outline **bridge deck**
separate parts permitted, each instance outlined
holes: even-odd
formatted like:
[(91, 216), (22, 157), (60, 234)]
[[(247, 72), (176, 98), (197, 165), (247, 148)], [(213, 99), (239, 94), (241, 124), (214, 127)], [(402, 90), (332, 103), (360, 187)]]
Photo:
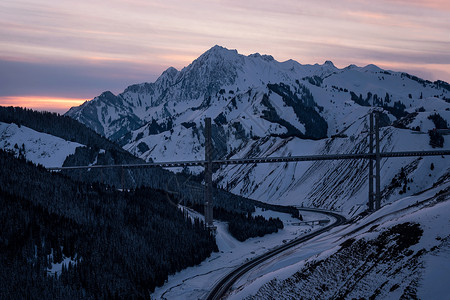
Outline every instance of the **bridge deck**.
[[(296, 162), (307, 161), (333, 160), (350, 159), (376, 159), (376, 153), (356, 153), (354, 154), (342, 154), (320, 155), (295, 156), (285, 157), (248, 158), (221, 160), (213, 160), (212, 163), (216, 165), (245, 164), (268, 163)], [(75, 169), (118, 168), (162, 167), (165, 168), (179, 167), (202, 166), (206, 164), (206, 160), (199, 160), (197, 161), (160, 162), (136, 164), (106, 165), (79, 166), (59, 167), (51, 167), (47, 170), (66, 170)], [(427, 156), (437, 156), (450, 155), (450, 150), (433, 150), (431, 151), (416, 151), (394, 152), (384, 152), (380, 153), (381, 158), (400, 157)]]

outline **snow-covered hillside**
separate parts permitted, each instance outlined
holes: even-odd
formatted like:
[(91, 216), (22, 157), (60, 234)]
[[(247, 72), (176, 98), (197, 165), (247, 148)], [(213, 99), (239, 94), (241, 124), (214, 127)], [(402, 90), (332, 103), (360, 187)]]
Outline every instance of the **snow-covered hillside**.
[[(306, 224), (300, 224), (299, 220), (287, 214), (268, 210), (264, 211), (258, 209), (253, 215), (261, 215), (267, 218), (279, 218), (284, 223), (284, 228), (278, 232), (262, 237), (256, 237), (240, 242), (230, 235), (227, 229), (228, 226), (226, 222), (216, 221), (217, 230), (215, 238), (219, 249), (219, 252), (213, 254), (206, 260), (199, 265), (188, 268), (170, 276), (167, 282), (161, 287), (157, 288), (151, 296), (154, 299), (178, 300), (187, 299), (202, 299), (206, 298), (215, 282), (219, 281), (224, 275), (248, 260), (282, 244), (289, 241), (322, 228), (322, 226)], [(335, 221), (333, 217), (318, 213), (303, 211), (302, 216), (304, 221), (314, 221), (327, 219), (331, 222)], [(203, 219), (203, 216), (189, 209), (188, 212), (192, 217)]]
[(46, 167), (61, 167), (68, 156), (75, 153), (76, 147), (84, 147), (84, 145), (74, 142), (67, 141), (58, 137), (44, 133), (39, 132), (24, 126), (20, 126), (20, 127), (13, 123), (11, 124), (0, 122), (0, 148), (14, 151), (18, 156), (20, 152), (20, 155), (36, 164), (40, 164)]
[[(375, 213), (359, 217), (269, 259), (248, 272), (234, 284), (227, 299), (370, 299), (372, 295), (376, 299), (406, 299), (446, 299), (449, 292), (448, 278), (450, 255), (450, 181), (447, 180), (441, 184), (418, 195), (405, 197), (391, 204), (385, 206)], [(169, 277), (168, 281), (151, 295), (153, 299), (201, 299), (206, 297), (208, 293), (218, 281), (247, 259), (253, 258), (280, 244), (308, 233), (323, 226), (300, 225), (297, 219), (292, 219), (289, 215), (267, 211), (254, 213), (281, 218), (286, 227), (279, 232), (260, 238), (253, 238), (240, 243), (226, 232), (226, 223), (216, 222), (218, 229), (216, 239), (220, 250), (200, 265), (183, 270)], [(320, 213), (302, 212), (304, 220), (320, 220), (328, 217)], [(195, 217), (203, 218), (197, 213), (190, 211)]]
[(442, 299), (448, 299), (449, 292), (450, 252), (450, 182), (447, 182), (420, 195), (403, 198), (373, 214), (307, 242), (280, 257), (274, 258), (245, 276), (234, 285), (234, 290), (228, 299)]
[[(343, 210), (347, 215), (353, 215), (365, 209), (368, 195), (368, 160), (342, 160), (340, 161), (325, 161), (276, 164), (242, 165), (228, 166), (217, 172), (215, 178), (219, 180), (223, 187), (230, 186), (233, 193), (241, 194), (267, 202), (320, 207)], [(449, 172), (450, 165), (447, 157), (437, 156), (433, 157), (421, 157), (381, 159), (381, 183), (384, 202), (391, 202), (405, 195), (411, 195), (431, 186)], [(252, 141), (247, 149), (259, 148), (261, 152), (256, 155), (260, 157), (269, 156), (285, 156), (311, 154), (352, 153), (368, 152), (368, 141), (365, 135), (357, 133), (346, 138), (334, 138), (317, 141), (302, 140), (295, 138), (282, 141), (272, 138), (272, 142), (256, 145), (260, 141)], [(428, 135), (414, 132), (410, 130), (391, 127), (384, 127), (381, 133), (382, 140), (381, 145), (382, 152), (417, 150), (430, 150), (434, 149), (428, 144), (429, 139)], [(446, 138), (446, 144), (450, 144), (450, 139)], [(361, 124), (362, 128), (367, 124)], [(404, 171), (402, 176), (402, 167)]]
[[(231, 158), (363, 152), (368, 148), (367, 135), (368, 125), (367, 114), (375, 109), (382, 112), (382, 151), (419, 150), (430, 149), (428, 131), (436, 126), (428, 116), (438, 114), (445, 122), (450, 123), (450, 84), (440, 81), (430, 82), (405, 73), (383, 70), (373, 65), (358, 67), (353, 65), (340, 69), (328, 61), (321, 65), (303, 65), (294, 61), (279, 62), (269, 55), (252, 54), (247, 57), (216, 45), (180, 71), (173, 68), (166, 70), (156, 82), (133, 85), (117, 96), (107, 92), (80, 106), (70, 109), (66, 114), (119, 143), (128, 151), (148, 161), (166, 161), (203, 159), (203, 127), (205, 117), (213, 118), (213, 140), (216, 158)], [(364, 208), (367, 197), (367, 161), (322, 162), (236, 166), (221, 167), (213, 176), (217, 184), (234, 193), (263, 201), (285, 204), (303, 204), (344, 210), (346, 214), (353, 215)], [(449, 172), (448, 157), (397, 158), (382, 161), (382, 188), (385, 203), (427, 188)], [(450, 141), (448, 136), (443, 136), (443, 147), (449, 149)], [(201, 172), (201, 167), (190, 171)]]

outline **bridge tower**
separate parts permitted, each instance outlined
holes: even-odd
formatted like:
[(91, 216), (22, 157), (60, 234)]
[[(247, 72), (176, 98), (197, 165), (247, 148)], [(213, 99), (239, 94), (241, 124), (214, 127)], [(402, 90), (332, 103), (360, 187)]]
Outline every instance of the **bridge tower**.
[[(368, 210), (373, 212), (374, 208), (374, 202), (373, 181), (374, 178), (373, 173), (373, 158), (369, 158), (369, 189)], [(373, 117), (373, 113), (371, 112), (369, 116), (369, 154), (373, 154), (374, 147), (373, 143), (374, 141), (373, 136), (374, 132)]]
[(381, 158), (380, 153), (380, 144), (379, 129), (380, 131), (379, 124), (379, 112), (375, 112), (375, 154), (376, 152), (375, 161), (375, 167), (376, 171), (375, 178), (375, 210), (376, 210), (380, 209), (381, 205), (381, 201), (380, 182), (380, 162)]
[(204, 207), (205, 223), (206, 227), (211, 230), (215, 229), (213, 222), (213, 217), (212, 180), (212, 170), (213, 172), (212, 163), (212, 150), (213, 152), (211, 137), (211, 118), (205, 118), (205, 133), (204, 131), (205, 139), (205, 168), (204, 172), (205, 176), (205, 198), (204, 203), (205, 201)]
[[(379, 210), (381, 206), (380, 177), (380, 162), (381, 158), (380, 151), (379, 123), (379, 112), (370, 112), (369, 119), (369, 153), (373, 155), (374, 149), (374, 134), (375, 136), (375, 175), (374, 177), (373, 157), (369, 158), (369, 194), (368, 205), (369, 211)], [(375, 177), (375, 194), (374, 191), (374, 179)], [(373, 125), (375, 120), (375, 126)]]

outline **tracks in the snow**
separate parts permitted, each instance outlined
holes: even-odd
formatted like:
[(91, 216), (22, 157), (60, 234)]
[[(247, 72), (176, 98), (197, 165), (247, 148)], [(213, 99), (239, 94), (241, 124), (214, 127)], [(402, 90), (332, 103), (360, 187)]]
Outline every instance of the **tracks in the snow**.
[(325, 214), (335, 218), (336, 222), (322, 228), (309, 234), (297, 238), (265, 253), (241, 265), (228, 274), (217, 283), (207, 297), (206, 300), (220, 299), (225, 296), (226, 293), (237, 280), (246, 273), (258, 265), (271, 258), (283, 252), (325, 232), (337, 226), (344, 224), (346, 221), (345, 217), (333, 212), (323, 211), (317, 211), (313, 209), (298, 209), (300, 210), (311, 211)]

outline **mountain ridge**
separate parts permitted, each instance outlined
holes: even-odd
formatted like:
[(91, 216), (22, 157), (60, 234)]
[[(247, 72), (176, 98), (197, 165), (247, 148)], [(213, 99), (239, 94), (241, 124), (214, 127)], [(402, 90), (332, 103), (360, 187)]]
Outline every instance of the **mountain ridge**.
[[(214, 46), (180, 71), (170, 68), (155, 82), (131, 86), (117, 96), (123, 100), (119, 105), (96, 98), (87, 104), (90, 108), (69, 111), (67, 115), (79, 120), (89, 126), (89, 122), (100, 123), (106, 136), (116, 141), (126, 150), (148, 161), (203, 160), (203, 124), (205, 116), (213, 118), (213, 131), (214, 155), (216, 159), (312, 154), (351, 153), (356, 149), (367, 151), (368, 114), (374, 110), (380, 110), (382, 118), (382, 147), (394, 151), (405, 148), (401, 143), (418, 150), (431, 149), (427, 132), (435, 127), (429, 116), (435, 112), (449, 123), (450, 119), (450, 95), (447, 83), (439, 81), (431, 82), (406, 73), (383, 70), (375, 65), (360, 67), (352, 65), (339, 70), (330, 60), (321, 65), (304, 65), (292, 60), (279, 62), (268, 55), (253, 54), (246, 56), (219, 46)], [(268, 202), (294, 204), (294, 195), (301, 191), (307, 197), (295, 203), (339, 209), (345, 208), (353, 211), (363, 205), (366, 162), (359, 162), (355, 165), (345, 163), (340, 175), (335, 175), (338, 164), (305, 163), (306, 168), (271, 166), (224, 166), (214, 174), (215, 183), (237, 194)], [(383, 162), (385, 181), (382, 188), (388, 188), (404, 166), (416, 165), (410, 172), (425, 174), (426, 165), (406, 159), (396, 162)], [(347, 182), (356, 189), (348, 195), (339, 187), (339, 183)], [(408, 125), (397, 129), (393, 122), (408, 117)], [(448, 169), (442, 169), (431, 174), (433, 181), (445, 175)], [(341, 196), (345, 194), (352, 198), (350, 207)], [(327, 195), (332, 201), (319, 201), (319, 195)], [(436, 160), (425, 158), (428, 164), (438, 164)], [(198, 167), (189, 170), (197, 174), (203, 170)], [(418, 184), (414, 191), (430, 186)], [(443, 147), (448, 147), (447, 137), (443, 137)], [(276, 179), (273, 174), (290, 180)], [(419, 178), (409, 178), (418, 183)], [(93, 116), (94, 120), (83, 120)], [(307, 139), (318, 140), (311, 143)]]
[[(55, 113), (35, 111), (18, 107), (0, 107), (0, 144), (3, 150), (11, 152), (16, 156), (47, 167), (65, 167), (70, 166), (143, 164), (143, 160), (138, 158), (111, 141), (99, 135), (82, 124), (70, 118)], [(186, 173), (176, 174), (161, 168), (138, 168), (123, 170), (118, 168), (104, 169), (93, 168), (82, 170), (65, 170), (61, 172), (77, 181), (106, 184), (124, 189), (133, 189), (144, 186), (165, 191), (169, 195), (179, 195), (178, 202), (189, 202), (195, 205), (203, 203), (203, 189), (199, 180)], [(213, 192), (215, 196), (215, 207), (238, 213), (249, 212), (253, 211), (255, 206), (261, 206), (262, 204), (214, 188)]]

